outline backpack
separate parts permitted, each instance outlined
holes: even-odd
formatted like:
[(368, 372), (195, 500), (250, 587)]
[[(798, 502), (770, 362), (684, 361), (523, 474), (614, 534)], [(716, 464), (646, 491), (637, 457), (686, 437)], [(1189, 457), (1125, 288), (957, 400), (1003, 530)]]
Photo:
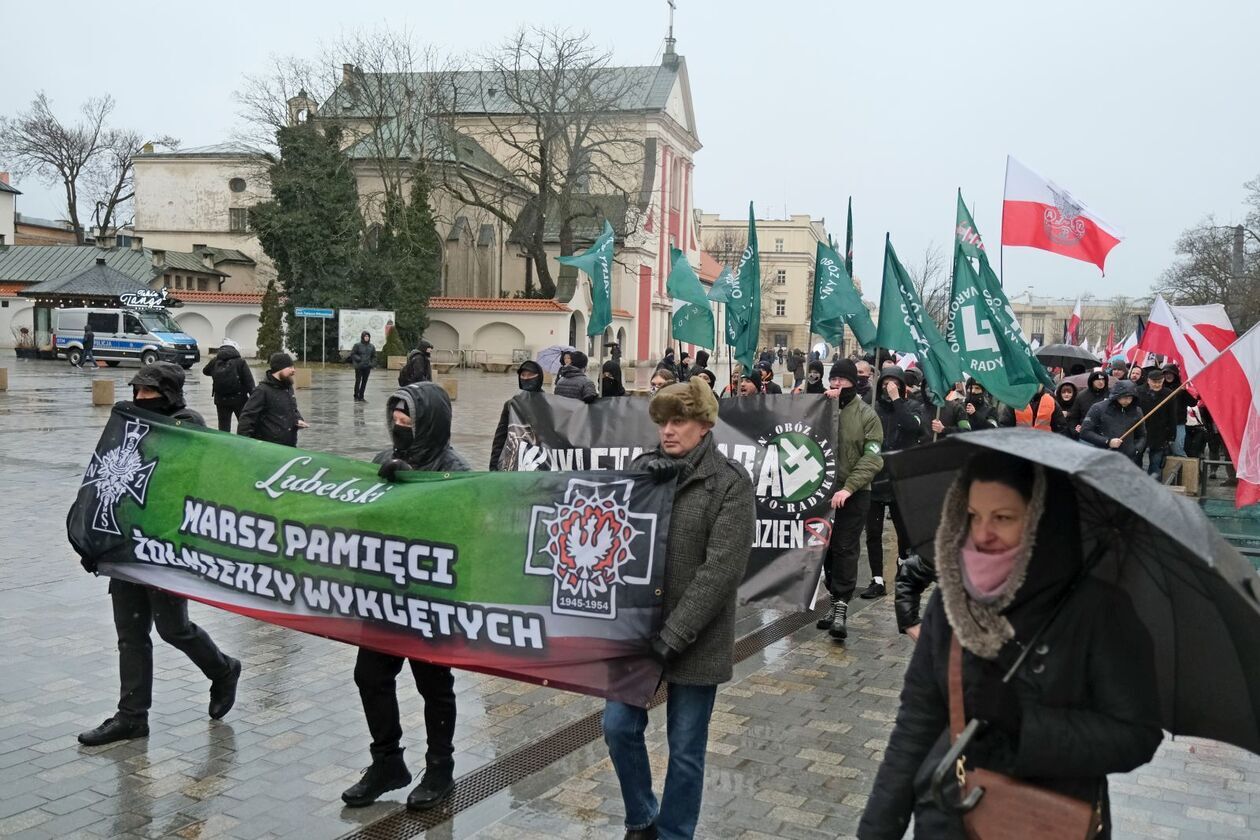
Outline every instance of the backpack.
[(239, 374), (235, 363), (237, 360), (233, 359), (216, 363), (212, 373), (212, 378), (214, 394), (221, 399), (227, 399), (242, 396), (243, 392)]
[(794, 354), (787, 359), (787, 368), (788, 372), (795, 373), (800, 366), (800, 358)]

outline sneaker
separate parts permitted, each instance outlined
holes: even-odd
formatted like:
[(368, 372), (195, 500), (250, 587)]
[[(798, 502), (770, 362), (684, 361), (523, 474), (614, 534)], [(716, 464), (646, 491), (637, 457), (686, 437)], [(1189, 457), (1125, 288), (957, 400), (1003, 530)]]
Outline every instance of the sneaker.
[(624, 840), (658, 840), (658, 832), (654, 824), (652, 824), (644, 828), (638, 829), (628, 829), (624, 836)]
[(212, 681), (210, 689), (210, 700), (208, 712), (211, 719), (220, 720), (229, 712), (235, 703), (237, 687), (242, 667), (240, 661), (229, 657), (230, 666), (228, 674)]
[(111, 717), (94, 729), (78, 734), (78, 741), (87, 746), (97, 746), (125, 740), (147, 737), (150, 733), (146, 722), (128, 721), (118, 717)]
[(829, 633), (830, 637), (834, 640), (839, 641), (843, 641), (847, 639), (847, 603), (839, 600), (836, 604), (836, 615)]
[(833, 596), (830, 599), (830, 605), (828, 610), (825, 615), (816, 622), (817, 629), (824, 630), (830, 630), (834, 621), (839, 600)]
[(440, 764), (429, 764), (420, 782), (408, 795), (406, 806), (409, 810), (418, 811), (426, 810), (434, 807), (447, 798), (454, 786), (453, 772), (454, 762), (450, 761)]
[(859, 596), (863, 599), (872, 599), (885, 596), (887, 594), (884, 584), (873, 580), (871, 583)]
[(412, 777), (401, 754), (387, 758), (374, 760), (372, 764), (364, 770), (360, 781), (343, 792), (341, 796), (344, 803), (350, 807), (362, 807), (372, 804), (384, 793), (403, 787), (411, 782)]

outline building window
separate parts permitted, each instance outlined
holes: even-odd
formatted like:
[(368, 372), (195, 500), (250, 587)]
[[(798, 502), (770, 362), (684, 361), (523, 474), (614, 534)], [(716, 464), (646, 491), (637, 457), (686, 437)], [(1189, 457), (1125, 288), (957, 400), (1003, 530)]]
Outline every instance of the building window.
[(174, 288), (178, 289), (182, 289), (183, 287), (182, 277), (180, 275), (176, 275), (174, 279)]
[(671, 168), (669, 192), (670, 192), (670, 209), (677, 210), (681, 208), (683, 187), (682, 183), (683, 171), (682, 160), (674, 157)]
[(784, 317), (786, 314), (786, 299), (775, 299), (774, 303), (775, 317)]
[(789, 337), (787, 333), (773, 333), (773, 342), (775, 347), (780, 347), (787, 348), (789, 341)]
[(238, 177), (236, 177), (229, 180), (229, 188), (231, 192), (238, 193), (245, 192), (247, 185), (245, 180)]
[(248, 208), (229, 208), (229, 226), (230, 232), (238, 232), (242, 233), (249, 231), (248, 214)]
[(208, 283), (207, 279), (203, 278), (198, 278), (197, 283), (197, 291), (208, 291)]
[(784, 238), (775, 238), (774, 251), (780, 253), (784, 251)]
[(775, 285), (786, 285), (786, 269), (777, 269), (775, 276)]

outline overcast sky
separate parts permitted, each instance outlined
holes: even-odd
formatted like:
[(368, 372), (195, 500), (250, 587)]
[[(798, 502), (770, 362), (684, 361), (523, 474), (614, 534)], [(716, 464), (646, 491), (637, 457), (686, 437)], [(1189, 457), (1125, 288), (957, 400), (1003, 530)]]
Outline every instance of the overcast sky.
[[(1039, 294), (1143, 295), (1172, 258), (1178, 232), (1212, 211), (1223, 224), (1242, 220), (1243, 182), (1260, 175), (1260, 109), (1255, 108), (1260, 3), (1249, 0), (1189, 4), (1164, 0), (1033, 3), (847, 2), (677, 0), (676, 37), (689, 69), (702, 149), (696, 159), (695, 206), (740, 217), (752, 199), (761, 218), (808, 212), (842, 239), (846, 197), (854, 196), (856, 272), (876, 298), (885, 230), (907, 265), (919, 261), (929, 244), (950, 245), (956, 188), (960, 187), (992, 252), (998, 243), (1005, 156), (1009, 154), (1070, 190), (1128, 237), (1109, 256), (1105, 280), (1091, 265), (1023, 248), (1005, 249), (1005, 284), (1013, 295), (1030, 286)], [(223, 142), (237, 129), (236, 91), (244, 74), (263, 71), (270, 54), (312, 54), (342, 31), (400, 25), (453, 52), (477, 51), (524, 23), (561, 24), (587, 31), (626, 65), (659, 62), (668, 13), (665, 0), (479, 0), (475, 3), (305, 0), (301, 4), (222, 0), (212, 4), (143, 4), (109, 10), (87, 3), (6, 3), (0, 114), (13, 115), (43, 88), (67, 118), (87, 96), (111, 93), (118, 102), (114, 123), (179, 138), (186, 147)], [(57, 190), (24, 181), (18, 211), (49, 218), (64, 215)]]

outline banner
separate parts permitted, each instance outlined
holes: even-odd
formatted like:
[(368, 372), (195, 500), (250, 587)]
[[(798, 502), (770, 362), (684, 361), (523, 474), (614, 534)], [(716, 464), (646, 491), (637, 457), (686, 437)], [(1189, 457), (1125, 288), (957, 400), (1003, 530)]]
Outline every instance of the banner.
[[(719, 400), (719, 420), (712, 432), (720, 452), (746, 469), (753, 483), (757, 504), (757, 525), (746, 577), (739, 591), (741, 603), (758, 603), (790, 610), (806, 609), (812, 602), (831, 527), (830, 499), (835, 491), (836, 403), (824, 397), (808, 395), (757, 396)], [(648, 416), (647, 400), (638, 396), (598, 401), (591, 404), (545, 394), (522, 393), (510, 400), (507, 439), (498, 465), (500, 469), (525, 471), (624, 470), (643, 452), (658, 446), (658, 429)]]
[(232, 436), (121, 405), (116, 406), (92, 457), (66, 524), (70, 541), (80, 555), (98, 560), (99, 571), (117, 579), (159, 588), (268, 622), (401, 656), (647, 705), (661, 672), (646, 653), (661, 622), (665, 551), (674, 489), (625, 472), (505, 473), (401, 473), (399, 483), (383, 482), (372, 464)]
[(683, 252), (676, 248), (670, 247), (672, 269), (667, 279), (667, 292), (672, 302), (671, 332), (672, 340), (710, 349), (715, 349), (715, 323), (711, 305), (704, 288)]

